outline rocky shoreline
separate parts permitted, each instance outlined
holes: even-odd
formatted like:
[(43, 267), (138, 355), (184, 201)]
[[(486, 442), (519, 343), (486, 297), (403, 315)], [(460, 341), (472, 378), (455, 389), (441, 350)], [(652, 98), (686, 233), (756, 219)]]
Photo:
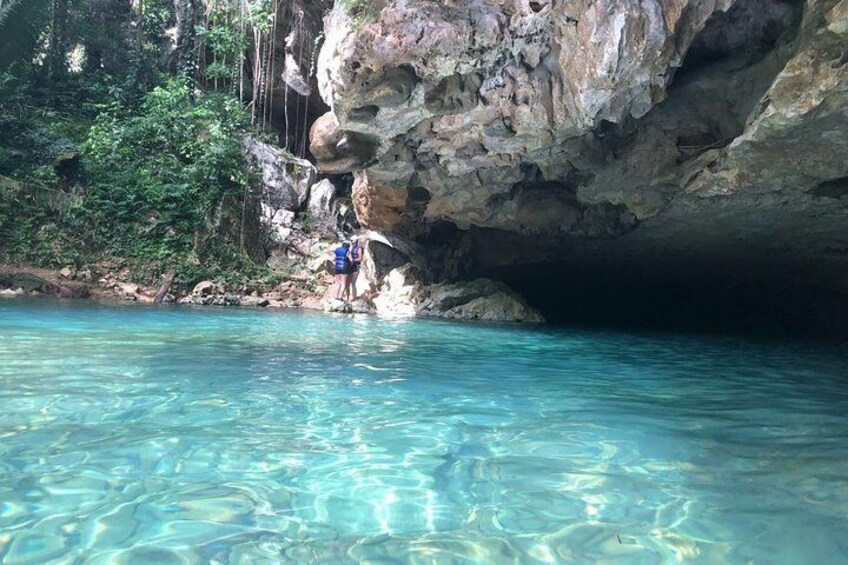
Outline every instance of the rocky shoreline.
[[(200, 306), (284, 309), (301, 309), (348, 314), (362, 314), (390, 318), (436, 318), (498, 322), (543, 323), (545, 318), (505, 284), (486, 279), (454, 283), (424, 284), (416, 276), (416, 269), (410, 264), (391, 270), (378, 285), (374, 285), (366, 274), (356, 286), (355, 299), (349, 302), (334, 300), (333, 279), (329, 272), (329, 261), (318, 260), (314, 277), (296, 277), (283, 282), (266, 292), (239, 293), (222, 284), (208, 280), (197, 283), (189, 294), (182, 295), (169, 292), (163, 293), (160, 303)], [(98, 300), (112, 302), (134, 302), (153, 305), (163, 288), (159, 285), (143, 285), (127, 281), (117, 273), (107, 273), (97, 279), (91, 268), (76, 270), (70, 267), (55, 269), (0, 265), (0, 298), (29, 297)]]

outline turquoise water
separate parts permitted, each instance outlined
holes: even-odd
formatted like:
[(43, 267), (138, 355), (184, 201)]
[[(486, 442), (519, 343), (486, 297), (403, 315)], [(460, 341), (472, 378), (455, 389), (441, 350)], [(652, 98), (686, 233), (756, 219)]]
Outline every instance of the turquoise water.
[(711, 337), (536, 329), (221, 309), (162, 308), (6, 300), (0, 302), (0, 554), (1, 563), (430, 563), (848, 563), (848, 358), (842, 350), (812, 344)]

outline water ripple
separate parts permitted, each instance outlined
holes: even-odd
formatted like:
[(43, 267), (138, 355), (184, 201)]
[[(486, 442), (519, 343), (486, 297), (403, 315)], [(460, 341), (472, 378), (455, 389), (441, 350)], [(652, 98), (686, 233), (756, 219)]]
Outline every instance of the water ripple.
[(395, 322), (304, 314), (8, 301), (0, 303), (0, 542), (0, 563), (427, 563), (848, 563), (844, 526), (848, 500), (848, 359), (843, 351), (810, 344), (644, 334), (576, 332), (434, 322)]

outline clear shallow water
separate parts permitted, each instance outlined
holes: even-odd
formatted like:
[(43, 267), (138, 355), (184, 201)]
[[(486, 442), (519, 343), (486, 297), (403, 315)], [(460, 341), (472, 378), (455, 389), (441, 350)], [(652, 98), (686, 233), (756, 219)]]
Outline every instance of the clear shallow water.
[(568, 331), (217, 309), (200, 310), (4, 300), (0, 310), (0, 563), (49, 563), (843, 563), (848, 561), (848, 360), (844, 351), (808, 344), (684, 336)]

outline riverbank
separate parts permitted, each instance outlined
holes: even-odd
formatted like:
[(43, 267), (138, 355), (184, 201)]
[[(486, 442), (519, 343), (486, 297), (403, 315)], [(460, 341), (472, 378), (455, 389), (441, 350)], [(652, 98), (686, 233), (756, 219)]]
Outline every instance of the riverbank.
[(408, 264), (392, 270), (381, 278), (370, 254), (366, 253), (363, 271), (353, 285), (354, 300), (345, 303), (334, 298), (335, 287), (329, 259), (315, 256), (308, 270), (289, 275), (284, 281), (263, 288), (245, 289), (229, 288), (224, 282), (205, 280), (194, 284), (191, 291), (181, 293), (169, 288), (168, 274), (157, 284), (139, 284), (129, 279), (129, 269), (89, 266), (77, 269), (69, 266), (61, 269), (48, 269), (29, 266), (0, 265), (0, 297), (28, 296), (32, 297), (88, 299), (118, 302), (159, 303), (176, 303), (201, 306), (214, 306), (303, 309), (352, 314), (367, 314), (390, 318), (434, 318), (541, 324), (546, 319), (519, 295), (502, 283), (487, 279), (430, 284), (422, 282), (416, 269)]
[(120, 302), (128, 301), (154, 304), (157, 300), (157, 295), (161, 294), (161, 303), (179, 303), (212, 306), (247, 306), (252, 307), (324, 309), (325, 296), (332, 285), (332, 279), (326, 271), (317, 272), (313, 277), (296, 276), (273, 286), (268, 291), (253, 290), (246, 292), (228, 288), (222, 282), (202, 281), (195, 285), (191, 292), (181, 293), (172, 289), (166, 279), (155, 285), (146, 285), (129, 280), (127, 269), (107, 270), (97, 266), (89, 266), (78, 269), (69, 266), (59, 269), (51, 269), (22, 265), (0, 265), (0, 296), (8, 297), (21, 296), (55, 298), (89, 299)]

